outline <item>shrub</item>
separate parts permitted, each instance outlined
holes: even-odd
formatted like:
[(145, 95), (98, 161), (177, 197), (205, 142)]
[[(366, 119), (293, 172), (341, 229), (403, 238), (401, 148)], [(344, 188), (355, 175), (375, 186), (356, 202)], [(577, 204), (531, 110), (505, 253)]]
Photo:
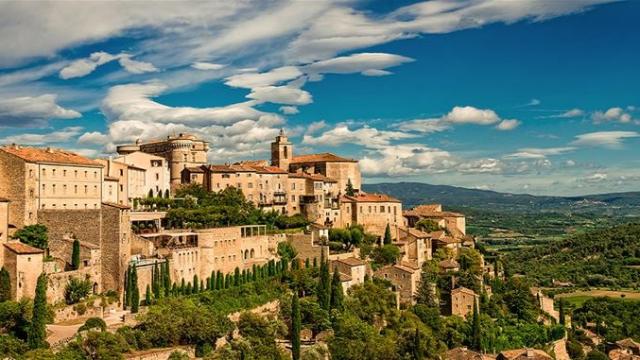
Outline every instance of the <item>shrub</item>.
[(71, 278), (65, 289), (65, 300), (67, 304), (74, 304), (79, 302), (83, 298), (87, 297), (90, 293), (92, 288), (92, 284), (88, 279), (82, 280), (75, 278)]
[(92, 317), (88, 319), (87, 319), (84, 325), (81, 326), (78, 330), (78, 332), (83, 331), (91, 330), (93, 329), (97, 329), (101, 331), (105, 331), (106, 329), (106, 324), (104, 320), (100, 318), (96, 317)]

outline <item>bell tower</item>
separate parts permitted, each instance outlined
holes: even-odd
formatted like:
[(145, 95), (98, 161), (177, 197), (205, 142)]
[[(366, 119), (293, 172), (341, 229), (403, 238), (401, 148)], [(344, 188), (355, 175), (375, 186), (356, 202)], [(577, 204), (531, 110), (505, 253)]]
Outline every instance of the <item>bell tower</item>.
[(291, 160), (293, 156), (293, 144), (289, 142), (287, 137), (285, 134), (283, 129), (281, 129), (279, 135), (277, 136), (275, 141), (271, 143), (271, 165), (278, 167), (283, 170), (289, 171), (289, 165)]

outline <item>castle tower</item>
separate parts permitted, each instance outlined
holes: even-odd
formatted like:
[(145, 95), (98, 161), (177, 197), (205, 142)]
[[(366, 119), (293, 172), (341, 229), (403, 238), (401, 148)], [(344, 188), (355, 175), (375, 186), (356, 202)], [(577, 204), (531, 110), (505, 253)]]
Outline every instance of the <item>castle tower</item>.
[(289, 171), (289, 165), (293, 156), (293, 144), (289, 142), (287, 137), (285, 134), (283, 129), (281, 129), (279, 135), (277, 136), (275, 141), (271, 143), (271, 165), (278, 167), (283, 170)]

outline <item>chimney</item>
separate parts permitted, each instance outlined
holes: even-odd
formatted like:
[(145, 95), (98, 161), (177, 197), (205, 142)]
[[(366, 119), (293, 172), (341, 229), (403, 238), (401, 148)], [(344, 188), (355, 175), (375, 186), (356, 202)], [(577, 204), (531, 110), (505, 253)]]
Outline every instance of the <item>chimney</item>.
[(529, 358), (534, 358), (535, 355), (533, 350), (531, 349), (527, 349), (526, 352), (526, 357)]
[(47, 147), (46, 150), (48, 153), (53, 153), (53, 149), (51, 147)]

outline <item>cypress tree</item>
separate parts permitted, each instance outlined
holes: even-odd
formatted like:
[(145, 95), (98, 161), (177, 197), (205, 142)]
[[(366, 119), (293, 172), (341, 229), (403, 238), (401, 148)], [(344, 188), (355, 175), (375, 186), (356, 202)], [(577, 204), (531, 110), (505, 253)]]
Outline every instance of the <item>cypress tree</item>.
[(174, 282), (172, 287), (171, 290), (171, 295), (174, 296), (178, 295), (178, 287), (176, 283)]
[(210, 285), (211, 290), (213, 290), (218, 289), (217, 284), (218, 284), (217, 273), (213, 270), (212, 269), (211, 276), (211, 287)]
[(186, 285), (184, 277), (183, 279), (182, 277), (180, 289), (180, 293), (181, 295), (185, 295), (186, 293)]
[(315, 270), (318, 266), (317, 259), (315, 256), (313, 259), (313, 267)]
[(481, 333), (479, 313), (477, 304), (474, 300), (474, 304), (472, 320), (472, 337), (471, 342), (472, 348), (476, 350), (481, 351)]
[(35, 293), (32, 318), (28, 333), (27, 340), (28, 344), (31, 349), (35, 349), (46, 345), (46, 329), (47, 307), (46, 291), (47, 289), (47, 281), (46, 274), (43, 273), (38, 276)]
[(130, 305), (131, 296), (130, 277), (131, 266), (129, 265), (125, 273), (125, 277), (124, 282), (125, 280), (123, 299), (123, 308), (126, 310)]
[(192, 292), (195, 294), (199, 292), (200, 291), (199, 284), (198, 276), (196, 275), (194, 275), (193, 278), (193, 287)]
[(159, 299), (161, 290), (160, 287), (160, 272), (159, 267), (157, 262), (154, 263), (153, 274), (152, 288), (153, 294), (155, 299)]
[(560, 298), (559, 305), (559, 321), (561, 325), (565, 325), (565, 315), (564, 306), (564, 302), (562, 298)]
[(201, 292), (204, 291), (205, 285), (204, 286), (204, 282), (201, 278), (200, 283), (200, 290)]
[(392, 242), (392, 240), (390, 226), (391, 225), (387, 224), (385, 229), (384, 238), (384, 244), (391, 244)]
[(332, 277), (331, 285), (330, 308), (333, 309), (342, 310), (344, 299), (343, 287), (340, 280), (340, 276), (337, 268), (334, 268), (333, 279)]
[(217, 272), (217, 282), (216, 289), (219, 290), (223, 289), (224, 287), (224, 278), (221, 271), (219, 269)]
[(243, 269), (241, 275), (241, 284), (242, 284), (246, 283), (247, 275), (246, 271), (247, 270)]
[(323, 260), (320, 267), (320, 275), (319, 282), (317, 288), (317, 296), (320, 307), (326, 310), (330, 310), (330, 299), (331, 295), (330, 280), (330, 276), (327, 261)]
[(185, 291), (185, 295), (191, 295), (193, 290), (191, 282), (188, 282)]
[[(252, 273), (252, 281), (255, 282), (256, 282), (258, 278), (257, 269), (256, 267)], [(255, 268), (255, 265), (254, 266)]]
[(78, 239), (74, 239), (73, 243), (71, 264), (72, 270), (76, 270), (79, 269), (80, 265), (80, 243)]
[(350, 179), (349, 178), (345, 189), (345, 191), (346, 195), (350, 196), (354, 196), (355, 194), (355, 190), (353, 187), (353, 185)]
[(0, 270), (0, 302), (3, 302), (11, 299), (11, 289), (10, 276), (8, 271), (3, 267)]
[(238, 267), (236, 267), (234, 271), (233, 287), (234, 286), (236, 287), (240, 285), (240, 271)]
[(137, 313), (139, 309), (140, 298), (139, 287), (138, 289), (137, 269), (134, 265), (132, 268), (131, 275), (131, 313)]
[(171, 285), (171, 279), (169, 271), (169, 264), (168, 260), (165, 260), (164, 267), (164, 275), (163, 279), (165, 296), (167, 297), (170, 295)]
[(305, 261), (305, 268), (309, 269), (310, 267), (310, 259), (307, 257)]
[(300, 340), (301, 322), (301, 316), (299, 302), (297, 293), (294, 293), (292, 299), (292, 306), (291, 315), (292, 319), (291, 336), (292, 352), (292, 356), (293, 360), (299, 360), (300, 358), (301, 338)]
[(146, 306), (150, 306), (151, 304), (151, 294), (150, 287), (147, 283), (145, 294), (145, 302)]
[(424, 359), (424, 358), (421, 345), (421, 334), (418, 328), (416, 327), (414, 339), (413, 350), (413, 359), (416, 360), (420, 360)]

